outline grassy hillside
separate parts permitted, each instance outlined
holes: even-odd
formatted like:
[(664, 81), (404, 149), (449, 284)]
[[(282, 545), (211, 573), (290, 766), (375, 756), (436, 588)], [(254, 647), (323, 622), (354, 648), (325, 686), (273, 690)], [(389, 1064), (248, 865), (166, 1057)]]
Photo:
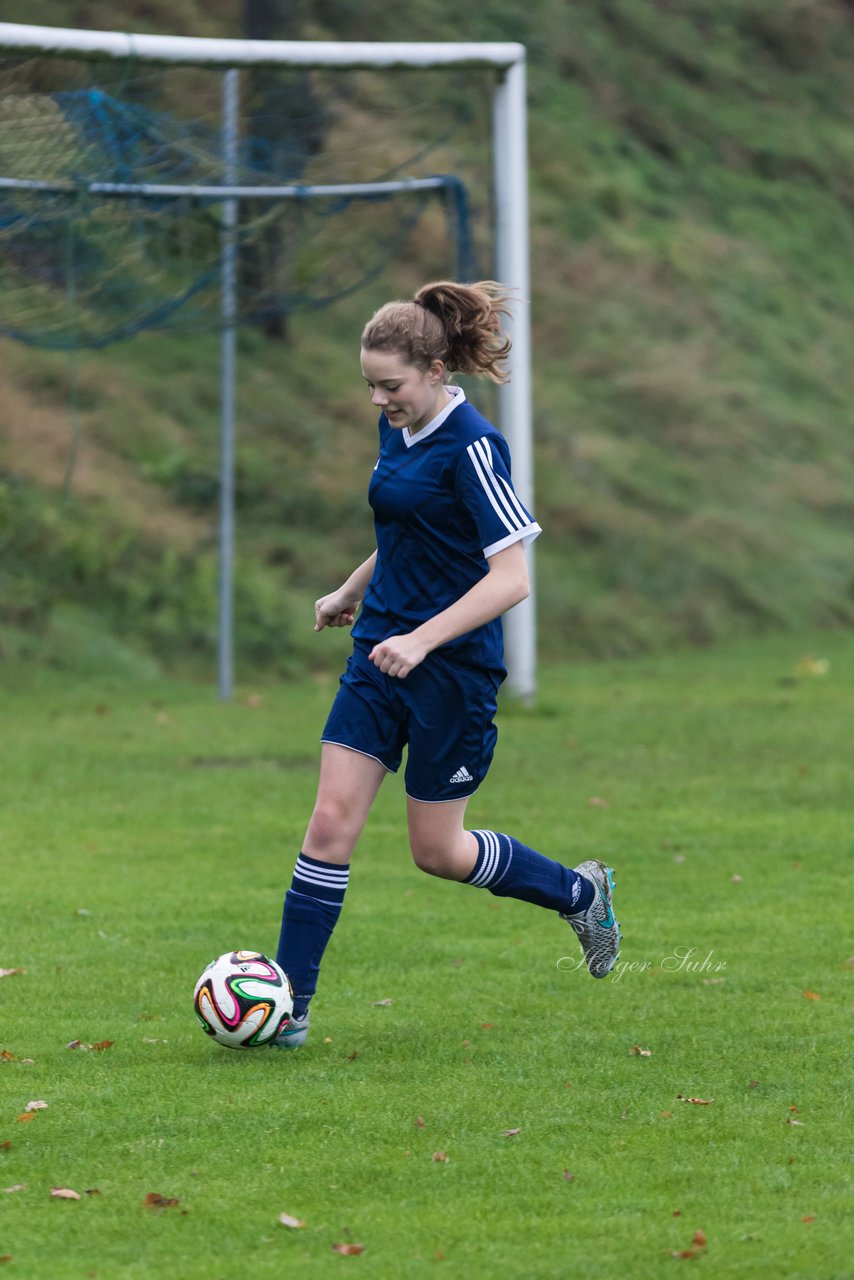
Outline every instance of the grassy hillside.
[[(524, 6), (493, 0), (461, 14), (445, 0), (429, 0), (412, 11), (377, 0), (354, 7), (341, 1), (293, 8), (291, 22), (312, 38), (520, 39), (528, 46), (537, 444), (538, 582), (545, 652), (621, 653), (757, 629), (854, 622), (854, 374), (851, 361), (854, 138), (850, 76), (854, 14), (841, 0), (732, 0), (710, 7), (701, 0), (535, 0)], [(136, 662), (135, 650), (178, 665), (209, 656), (215, 628), (216, 339), (152, 333), (79, 361), (78, 448), (70, 494), (63, 494), (70, 447), (68, 358), (3, 342), (0, 357), (6, 423), (0, 446), (0, 617), (6, 649), (65, 662)], [(286, 345), (247, 330), (241, 336), (238, 649), (245, 664), (292, 668), (309, 653), (308, 604), (368, 548), (371, 530), (363, 492), (375, 445), (373, 421), (358, 379), (353, 345), (363, 318), (393, 288), (407, 289), (435, 269), (435, 230), (430, 223), (393, 274), (327, 312), (299, 313)], [(232, 4), (34, 0), (13, 20), (182, 33), (240, 35)], [(416, 114), (403, 81), (387, 77), (373, 93), (389, 119), (378, 165), (424, 140), (442, 109), (442, 84), (424, 81)]]

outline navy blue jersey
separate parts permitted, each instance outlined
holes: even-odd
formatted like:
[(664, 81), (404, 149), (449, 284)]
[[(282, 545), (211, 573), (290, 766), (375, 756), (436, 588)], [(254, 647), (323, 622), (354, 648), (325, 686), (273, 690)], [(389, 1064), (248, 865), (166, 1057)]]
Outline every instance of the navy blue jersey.
[[(352, 634), (359, 644), (371, 646), (395, 634), (406, 634), (459, 599), (488, 572), (487, 558), (517, 541), (530, 542), (541, 529), (513, 492), (508, 444), (502, 434), (467, 401), (461, 388), (447, 387), (454, 400), (417, 434), (390, 426), (382, 413), (379, 422), (380, 450), (368, 493), (374, 516), (378, 554), (375, 569)], [(503, 637), (500, 619), (496, 619), (447, 643), (437, 651), (463, 662), (493, 668), (503, 667)]]

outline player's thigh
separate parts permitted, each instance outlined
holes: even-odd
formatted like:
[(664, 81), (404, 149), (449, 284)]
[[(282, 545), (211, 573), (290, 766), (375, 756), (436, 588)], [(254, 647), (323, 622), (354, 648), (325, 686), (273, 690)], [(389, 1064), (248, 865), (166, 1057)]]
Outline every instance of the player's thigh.
[(500, 673), (460, 666), (437, 655), (433, 655), (414, 670), (403, 684), (409, 712), (409, 748), (405, 774), (407, 796), (422, 802), (454, 802), (470, 797), (482, 783), (490, 767), (497, 739), (495, 720)]
[(316, 802), (303, 846), (303, 853), (330, 861), (347, 861), (362, 831), (372, 804), (387, 771), (379, 761), (355, 750), (331, 743), (323, 743), (321, 750), (321, 763)]
[(348, 748), (373, 758), (391, 772), (396, 772), (400, 765), (407, 734), (408, 713), (405, 701), (400, 695), (400, 682), (380, 672), (357, 646), (349, 658), (321, 737), (322, 742)]

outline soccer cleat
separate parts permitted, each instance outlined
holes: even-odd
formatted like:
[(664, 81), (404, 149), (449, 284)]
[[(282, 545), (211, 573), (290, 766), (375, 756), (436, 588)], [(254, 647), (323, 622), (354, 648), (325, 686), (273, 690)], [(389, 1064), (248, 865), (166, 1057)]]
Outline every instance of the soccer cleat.
[(292, 1016), (284, 1030), (272, 1043), (273, 1048), (295, 1049), (303, 1045), (307, 1038), (310, 1022), (310, 1011), (308, 1008), (304, 1015), (299, 1018)]
[(621, 938), (620, 927), (614, 916), (612, 904), (614, 882), (614, 870), (599, 860), (587, 860), (573, 870), (594, 883), (594, 899), (585, 911), (573, 914), (560, 913), (579, 938), (588, 970), (593, 977), (600, 978), (607, 976), (618, 958)]

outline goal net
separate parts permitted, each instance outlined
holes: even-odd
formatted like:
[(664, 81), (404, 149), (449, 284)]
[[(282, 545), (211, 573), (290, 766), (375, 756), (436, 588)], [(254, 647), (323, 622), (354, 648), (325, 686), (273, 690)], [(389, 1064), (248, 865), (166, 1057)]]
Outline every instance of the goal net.
[(281, 332), (294, 312), (330, 306), (412, 258), (426, 274), (477, 277), (480, 259), (491, 265), (491, 184), (489, 180), (489, 102), (482, 79), (456, 97), (427, 92), (402, 102), (367, 71), (347, 78), (320, 70), (276, 69), (243, 72), (238, 87), (233, 156), (227, 156), (223, 122), (223, 72), (34, 57), (0, 62), (0, 333), (32, 345), (59, 348), (106, 346), (147, 328), (204, 329), (219, 326), (224, 197), (236, 199), (237, 294), (234, 319)]

